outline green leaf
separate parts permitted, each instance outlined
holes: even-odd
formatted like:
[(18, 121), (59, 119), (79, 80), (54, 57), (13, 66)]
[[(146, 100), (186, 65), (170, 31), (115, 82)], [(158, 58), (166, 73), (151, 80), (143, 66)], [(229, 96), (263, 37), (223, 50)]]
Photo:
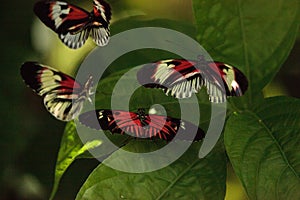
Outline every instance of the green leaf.
[(256, 0), (225, 0), (227, 1), (213, 0), (206, 1), (200, 0), (193, 0), (193, 6), (198, 33), (197, 38), (201, 45), (203, 45), (215, 60), (222, 61), (233, 65), (243, 71), (249, 80), (250, 86), (246, 94), (246, 98), (241, 98), (248, 106), (252, 104), (256, 96), (273, 78), (289, 54), (296, 38), (299, 27), (299, 0), (291, 0), (287, 1), (283, 0), (266, 1)]
[[(194, 143), (182, 157), (170, 165), (164, 168), (153, 172), (132, 174), (114, 170), (101, 163), (90, 175), (77, 195), (76, 200), (87, 199), (174, 199), (224, 199), (225, 193), (226, 169), (226, 158), (223, 147), (220, 143), (208, 156), (203, 159), (197, 158), (200, 143)], [(136, 141), (127, 146), (127, 150), (142, 149), (150, 151), (157, 148), (155, 143), (147, 141)], [(121, 158), (116, 151), (108, 160), (119, 159), (120, 164), (126, 164), (126, 159)], [(142, 158), (138, 165), (148, 167)], [(159, 156), (157, 160), (159, 163)]]
[(259, 104), (252, 109), (241, 113), (236, 113), (229, 117), (225, 130), (225, 146), (231, 162), (237, 175), (242, 182), (250, 199), (299, 199), (300, 197), (300, 112), (300, 100), (287, 97), (275, 97), (266, 99), (263, 103)]
[[(81, 130), (88, 128), (78, 123), (77, 127), (73, 120), (66, 125), (62, 139), (57, 159), (55, 172), (54, 185), (52, 190), (50, 199), (53, 199), (58, 188), (60, 180), (65, 172), (68, 168), (76, 159), (83, 158), (94, 158), (95, 155), (97, 158), (111, 154), (114, 150), (110, 148), (109, 144), (105, 143), (105, 140), (102, 140), (102, 138), (107, 137), (115, 144), (120, 146), (127, 142), (129, 137), (120, 135), (110, 135), (112, 134), (104, 135), (99, 136), (99, 132), (95, 130), (91, 130), (84, 135), (88, 138), (84, 145), (79, 135), (78, 137), (77, 131), (83, 132)], [(97, 152), (92, 155), (90, 154), (89, 150), (93, 150), (97, 148)]]
[(62, 176), (65, 172), (67, 169), (75, 159), (84, 153), (89, 150), (97, 147), (101, 145), (103, 143), (102, 142), (98, 140), (94, 140), (83, 144), (82, 143), (76, 132), (76, 128), (74, 122), (69, 122), (66, 127), (62, 139), (60, 149), (58, 155), (55, 172), (54, 185), (51, 194), (50, 199), (53, 199), (58, 188), (59, 183)]

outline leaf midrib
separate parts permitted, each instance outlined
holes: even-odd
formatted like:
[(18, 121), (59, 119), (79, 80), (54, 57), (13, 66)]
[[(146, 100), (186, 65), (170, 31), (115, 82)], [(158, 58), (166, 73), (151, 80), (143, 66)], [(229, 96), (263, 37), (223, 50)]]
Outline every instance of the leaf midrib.
[[(248, 82), (251, 83), (251, 78), (250, 74), (249, 61), (248, 51), (247, 42), (245, 31), (245, 29), (243, 17), (242, 11), (241, 0), (238, 0), (238, 10), (241, 32), (242, 39), (243, 51), (245, 62), (246, 73), (248, 77)], [(252, 103), (252, 93), (251, 88), (248, 89), (249, 97), (249, 105), (253, 104)], [(251, 84), (248, 86), (251, 87)]]
[(300, 178), (299, 176), (293, 167), (290, 163), (285, 154), (283, 150), (280, 145), (276, 139), (273, 135), (272, 132), (265, 123), (263, 119), (259, 117), (260, 116), (255, 113), (256, 112), (251, 111), (247, 111), (247, 113), (248, 113), (254, 117), (256, 117), (254, 118), (261, 122), (262, 123), (259, 123), (266, 131), (275, 144), (279, 151), (281, 155), (281, 156), (287, 165), (293, 173), (298, 179), (300, 182)]
[(195, 160), (191, 165), (184, 170), (183, 170), (181, 174), (178, 174), (180, 175), (176, 177), (174, 181), (170, 182), (172, 183), (170, 184), (169, 185), (156, 199), (156, 200), (160, 200), (164, 198), (163, 197), (175, 184), (176, 183), (191, 169), (197, 164), (198, 161), (199, 163), (199, 160)]

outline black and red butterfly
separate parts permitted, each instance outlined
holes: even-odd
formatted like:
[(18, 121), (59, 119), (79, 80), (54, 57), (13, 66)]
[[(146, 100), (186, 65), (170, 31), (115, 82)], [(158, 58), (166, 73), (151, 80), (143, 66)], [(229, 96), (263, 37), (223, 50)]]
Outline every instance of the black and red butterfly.
[(21, 68), (21, 74), (26, 84), (31, 88), (39, 95), (43, 97), (44, 104), (48, 111), (55, 117), (60, 120), (65, 121), (69, 121), (73, 119), (78, 116), (83, 106), (83, 103), (87, 100), (91, 101), (90, 96), (93, 94), (92, 89), (93, 80), (91, 75), (83, 86), (77, 82), (71, 77), (48, 66), (42, 65), (36, 62), (25, 62)]
[(153, 139), (155, 138), (170, 141), (177, 135), (176, 139), (179, 139), (191, 141), (198, 141), (204, 138), (205, 134), (203, 130), (191, 123), (183, 120), (170, 117), (152, 114), (146, 114), (144, 109), (138, 109), (138, 113), (119, 110), (98, 109), (100, 110), (93, 110), (79, 115), (79, 121), (86, 126), (98, 130), (109, 130), (112, 134), (117, 133), (121, 134), (128, 133), (134, 134), (131, 136), (138, 138), (149, 138)]
[(201, 88), (202, 86), (206, 86), (208, 95), (211, 102), (220, 103), (225, 102), (228, 96), (242, 96), (248, 88), (248, 81), (245, 75), (238, 69), (230, 65), (220, 62), (208, 62), (201, 56), (198, 61), (194, 61), (181, 59), (174, 59), (158, 61), (159, 62), (144, 65), (137, 73), (137, 78), (140, 84), (148, 88), (161, 88), (167, 95), (169, 94), (177, 98), (187, 98), (191, 97), (193, 93), (197, 93)]
[(90, 13), (81, 8), (63, 1), (57, 1), (52, 0), (48, 1), (40, 1), (35, 4), (34, 9), (35, 13), (43, 23), (57, 33), (62, 42), (66, 44), (69, 48), (75, 49), (79, 48), (85, 43), (91, 33), (91, 35), (94, 41), (98, 46), (104, 46), (108, 43), (110, 34), (109, 26), (109, 22), (111, 18), (111, 10), (109, 4), (102, 0), (93, 0), (93, 9)]

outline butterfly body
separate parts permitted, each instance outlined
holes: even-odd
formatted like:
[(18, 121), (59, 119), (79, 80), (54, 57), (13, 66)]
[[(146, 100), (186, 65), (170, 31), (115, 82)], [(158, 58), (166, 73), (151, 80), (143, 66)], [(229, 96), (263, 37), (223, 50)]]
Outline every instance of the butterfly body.
[(83, 103), (87, 100), (91, 101), (90, 97), (93, 93), (92, 92), (92, 87), (93, 81), (91, 76), (88, 78), (84, 85), (82, 85), (76, 81), (71, 77), (55, 69), (35, 62), (27, 62), (22, 65), (21, 70), (21, 74), (26, 84), (31, 88), (39, 95), (43, 97), (44, 104), (47, 110), (56, 118), (62, 121), (69, 121), (73, 119), (78, 116), (83, 106)]
[[(99, 130), (101, 129), (108, 130), (112, 133), (117, 133), (121, 134), (130, 133), (133, 137), (144, 138), (157, 138), (162, 139), (168, 141), (172, 140), (181, 128), (181, 135), (178, 136), (179, 139), (193, 140), (196, 141), (201, 140), (204, 136), (204, 132), (198, 127), (189, 122), (171, 117), (151, 114), (145, 114), (144, 109), (139, 109), (137, 113), (119, 110), (98, 109), (98, 110), (91, 111), (81, 114), (79, 117), (79, 121), (83, 124), (91, 128)], [(191, 133), (196, 132), (196, 137), (195, 135), (195, 139)]]
[(109, 27), (109, 22), (111, 18), (111, 13), (109, 4), (102, 0), (93, 0), (94, 6), (93, 11), (89, 12), (81, 8), (63, 1), (40, 1), (35, 4), (34, 9), (35, 13), (43, 23), (57, 33), (62, 42), (72, 49), (76, 49), (81, 47), (86, 41), (90, 34), (95, 42), (98, 46), (104, 46), (108, 43), (109, 39), (110, 32)]
[(144, 65), (137, 73), (137, 78), (140, 84), (148, 88), (161, 88), (168, 95), (174, 96), (176, 98), (187, 98), (191, 97), (193, 93), (197, 93), (203, 86), (205, 86), (211, 102), (220, 103), (225, 102), (228, 96), (242, 96), (248, 88), (248, 82), (246, 76), (238, 69), (230, 65), (220, 62), (206, 61), (202, 59), (195, 61), (180, 59), (171, 59), (169, 60), (164, 60), (149, 64)]

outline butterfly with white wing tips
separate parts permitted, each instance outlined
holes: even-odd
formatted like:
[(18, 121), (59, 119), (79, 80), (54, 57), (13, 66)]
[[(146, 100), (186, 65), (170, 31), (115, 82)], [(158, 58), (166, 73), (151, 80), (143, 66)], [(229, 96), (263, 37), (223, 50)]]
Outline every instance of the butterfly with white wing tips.
[(108, 43), (110, 34), (109, 25), (111, 17), (111, 12), (110, 5), (103, 0), (93, 0), (93, 9), (90, 13), (81, 8), (63, 1), (57, 1), (52, 0), (48, 1), (40, 1), (34, 4), (34, 10), (35, 13), (43, 23), (57, 33), (62, 42), (70, 48), (75, 49), (79, 48), (85, 43), (91, 33), (91, 35), (94, 41), (98, 46), (104, 46)]
[(170, 95), (176, 98), (187, 98), (191, 97), (193, 93), (196, 93), (202, 88), (200, 87), (205, 86), (211, 102), (218, 103), (226, 102), (227, 97), (234, 96), (242, 96), (248, 88), (248, 81), (245, 75), (239, 70), (237, 68), (225, 63), (221, 62), (206, 61), (204, 57), (200, 56), (199, 60), (195, 61), (180, 59), (176, 59), (164, 60), (144, 65), (137, 73), (137, 79), (140, 84), (147, 88), (161, 88), (167, 95), (172, 94)]
[(64, 121), (69, 121), (73, 119), (78, 116), (82, 108), (85, 101), (87, 100), (91, 102), (92, 88), (93, 81), (90, 75), (84, 85), (82, 85), (76, 81), (71, 77), (55, 69), (48, 66), (43, 65), (36, 62), (25, 62), (21, 67), (21, 75), (25, 83), (31, 88), (39, 95), (43, 97), (44, 104), (46, 108), (53, 116), (59, 120)]
[(155, 139), (161, 139), (166, 141), (170, 141), (177, 135), (176, 139), (191, 141), (198, 141), (204, 138), (205, 134), (204, 131), (197, 126), (187, 121), (171, 117), (153, 114), (146, 114), (144, 109), (140, 108), (137, 112), (130, 112), (122, 110), (117, 110), (101, 109), (89, 111), (84, 113), (80, 114), (78, 118), (81, 123), (90, 128), (98, 130), (108, 130), (112, 133), (125, 134), (125, 133), (129, 134), (134, 137), (138, 138)]

